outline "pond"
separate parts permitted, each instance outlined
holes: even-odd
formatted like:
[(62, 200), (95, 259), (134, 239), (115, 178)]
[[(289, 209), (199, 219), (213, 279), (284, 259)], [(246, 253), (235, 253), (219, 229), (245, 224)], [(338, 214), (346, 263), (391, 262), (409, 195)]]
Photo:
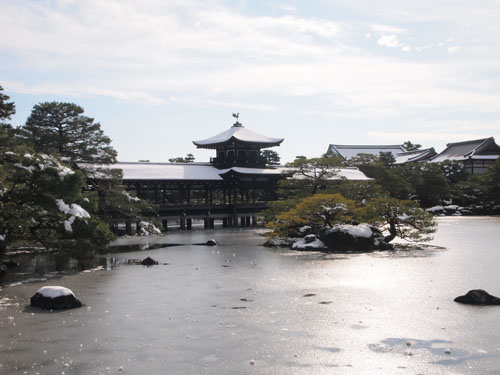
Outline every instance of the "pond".
[[(0, 291), (0, 374), (87, 374), (128, 373), (219, 374), (223, 373), (284, 374), (500, 374), (500, 334), (497, 329), (500, 318), (500, 307), (473, 307), (453, 303), (453, 298), (472, 289), (481, 288), (500, 296), (500, 280), (498, 276), (500, 219), (492, 217), (449, 217), (439, 219), (439, 228), (430, 246), (422, 249), (362, 254), (330, 254), (264, 248), (261, 232), (255, 230), (179, 232), (152, 238), (121, 238), (115, 245), (128, 246), (128, 252), (108, 254), (90, 266), (94, 271), (72, 274), (60, 274), (45, 281), (16, 280), (13, 286), (4, 285)], [(29, 298), (43, 285), (63, 285), (73, 290), (86, 306), (80, 309), (51, 313), (29, 308)], [(155, 258), (161, 264), (148, 268), (128, 261), (147, 257)], [(215, 237), (221, 245), (214, 247), (193, 245)], [(130, 251), (135, 244), (147, 250)]]

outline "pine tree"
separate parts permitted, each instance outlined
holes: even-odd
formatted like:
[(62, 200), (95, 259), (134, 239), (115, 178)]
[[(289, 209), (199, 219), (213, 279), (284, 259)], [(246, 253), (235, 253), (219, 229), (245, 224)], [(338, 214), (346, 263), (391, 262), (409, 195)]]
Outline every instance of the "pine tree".
[(99, 123), (94, 122), (94, 119), (83, 115), (84, 109), (76, 104), (55, 102), (45, 102), (34, 106), (31, 114), (22, 129), (23, 136), (36, 151), (48, 154), (56, 155), (62, 160), (70, 164), (72, 168), (81, 170), (87, 178), (87, 187), (96, 197), (98, 204), (96, 211), (98, 217), (107, 222), (117, 219), (141, 220), (156, 215), (156, 208), (146, 201), (132, 200), (123, 191), (121, 170), (108, 167), (116, 161), (117, 152), (110, 146), (111, 140), (103, 132)]
[(99, 123), (94, 122), (93, 118), (85, 116), (83, 108), (75, 104), (58, 102), (46, 102), (35, 105), (23, 128), (24, 135), (30, 144), (34, 147), (35, 151), (48, 154), (57, 154), (61, 159), (74, 165), (78, 162), (87, 163), (110, 164), (116, 162), (117, 152), (110, 146), (111, 140), (103, 132)]

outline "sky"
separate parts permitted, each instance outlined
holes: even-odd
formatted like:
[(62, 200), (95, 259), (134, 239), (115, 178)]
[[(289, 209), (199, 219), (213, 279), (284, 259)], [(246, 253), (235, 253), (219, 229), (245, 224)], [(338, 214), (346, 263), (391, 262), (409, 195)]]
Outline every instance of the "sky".
[(285, 163), (300, 155), (316, 158), (325, 152), (329, 144), (401, 144), (406, 140), (442, 151), (447, 143), (490, 137), (500, 140), (500, 0), (309, 0), (305, 1), (247, 0), (1, 0), (0, 5), (0, 85), (16, 104), (17, 112), (10, 123), (22, 126), (35, 104), (48, 101), (71, 102), (83, 106), (86, 115), (95, 119), (110, 138), (120, 161), (150, 160), (160, 162), (192, 152), (198, 161), (207, 161), (214, 151), (197, 149), (191, 141), (208, 138), (229, 128), (235, 122), (232, 113), (240, 113), (239, 121), (252, 131), (272, 137), (286, 138), (281, 146), (274, 148)]

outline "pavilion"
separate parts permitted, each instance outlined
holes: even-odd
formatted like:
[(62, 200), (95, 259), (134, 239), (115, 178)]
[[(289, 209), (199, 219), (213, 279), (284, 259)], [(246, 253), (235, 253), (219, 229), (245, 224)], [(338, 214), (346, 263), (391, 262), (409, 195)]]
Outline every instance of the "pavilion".
[[(267, 165), (267, 159), (260, 154), (262, 149), (279, 146), (283, 142), (284, 138), (272, 138), (250, 131), (237, 121), (229, 129), (209, 138), (192, 142), (196, 147), (215, 150), (216, 156), (211, 158), (209, 162), (175, 163), (129, 162), (118, 162), (111, 168), (122, 169), (123, 183), (127, 191), (134, 191), (139, 199), (145, 199), (158, 205), (160, 218), (165, 229), (171, 221), (179, 222), (180, 229), (191, 229), (193, 219), (203, 220), (205, 229), (213, 228), (215, 220), (222, 220), (222, 227), (257, 226), (257, 213), (267, 207), (267, 202), (276, 199), (277, 184), (280, 179), (290, 176), (290, 167)], [(337, 177), (353, 180), (371, 180), (356, 168), (343, 168), (338, 171)], [(128, 232), (132, 223), (127, 223)]]

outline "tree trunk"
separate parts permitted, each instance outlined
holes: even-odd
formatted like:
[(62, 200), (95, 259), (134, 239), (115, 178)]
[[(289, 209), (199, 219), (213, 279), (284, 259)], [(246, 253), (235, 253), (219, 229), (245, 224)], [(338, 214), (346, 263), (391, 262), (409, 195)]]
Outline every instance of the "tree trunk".
[(396, 226), (394, 222), (390, 222), (389, 225), (390, 225), (389, 232), (390, 233), (389, 235), (384, 237), (384, 242), (388, 243), (392, 241), (397, 235), (397, 233)]

